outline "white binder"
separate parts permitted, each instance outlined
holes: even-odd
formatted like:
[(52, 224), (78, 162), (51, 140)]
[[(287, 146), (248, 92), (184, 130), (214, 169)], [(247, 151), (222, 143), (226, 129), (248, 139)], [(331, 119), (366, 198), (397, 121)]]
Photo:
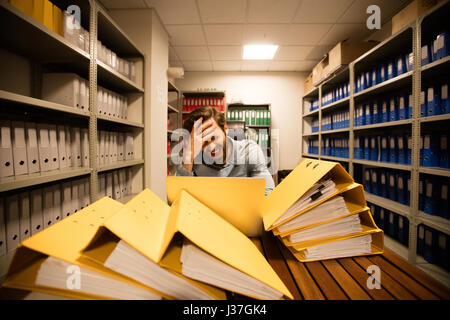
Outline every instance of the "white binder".
[(113, 162), (117, 162), (118, 160), (118, 132), (114, 132), (112, 133), (113, 137)]
[(84, 187), (84, 197), (83, 202), (84, 200), (84, 205), (82, 206), (86, 207), (89, 206), (90, 202), (90, 183), (89, 178), (85, 178), (83, 179)]
[(117, 133), (109, 131), (109, 159), (110, 163), (112, 163), (116, 161), (114, 158), (114, 150), (115, 134)]
[(78, 210), (80, 210), (84, 208), (85, 204), (84, 205), (85, 189), (85, 185), (83, 179), (79, 179), (77, 180), (78, 194)]
[(116, 171), (113, 171), (113, 199), (116, 200), (120, 199), (121, 197), (121, 191), (119, 178), (119, 174), (118, 170), (114, 170)]
[(86, 103), (86, 82), (84, 79), (80, 78), (79, 79), (80, 84), (79, 95), (79, 105), (82, 110), (87, 110)]
[(90, 90), (89, 83), (90, 82), (86, 81), (86, 111), (90, 111)]
[(106, 196), (113, 198), (113, 173), (111, 172), (109, 172), (105, 174), (106, 176)]
[(49, 130), (49, 140), (50, 144), (51, 160), (51, 169), (54, 170), (59, 169), (59, 164), (58, 147), (57, 134), (56, 125), (50, 125), (48, 126)]
[(111, 116), (112, 116), (113, 98), (113, 93), (109, 91), (108, 90), (107, 106), (106, 111), (106, 115)]
[(121, 193), (121, 198), (122, 198), (128, 194), (127, 192), (126, 175), (125, 169), (120, 169), (119, 172), (119, 182)]
[(103, 88), (99, 87), (98, 89), (97, 96), (97, 112), (99, 115), (103, 114)]
[(81, 147), (82, 166), (85, 167), (89, 167), (89, 158), (90, 160), (89, 153), (89, 132), (87, 128), (82, 128), (81, 131), (81, 143), (82, 149)]
[(123, 134), (119, 132), (117, 136), (117, 153), (118, 155), (117, 160), (119, 161), (123, 161), (125, 157), (124, 144), (124, 136)]
[(127, 119), (128, 117), (128, 102), (126, 97), (123, 97), (123, 106), (122, 115), (123, 119)]
[(38, 142), (36, 124), (31, 122), (26, 122), (25, 125), (26, 130), (25, 131), (26, 135), (25, 136), (26, 140), (27, 154), (27, 159), (28, 169), (29, 173), (35, 173), (40, 171), (39, 153), (38, 148)]
[(80, 207), (79, 204), (78, 185), (78, 180), (75, 180), (71, 182), (71, 187), (72, 193), (71, 197), (72, 201), (72, 213), (74, 213), (78, 211)]
[(125, 152), (125, 160), (130, 160), (134, 159), (134, 153), (133, 138), (133, 134), (131, 133), (126, 133)]
[(51, 187), (45, 187), (43, 190), (43, 224), (44, 229), (54, 224), (53, 203), (53, 188)]
[(66, 168), (68, 165), (67, 157), (66, 144), (66, 140), (65, 127), (62, 125), (58, 125), (57, 128), (58, 149), (58, 153), (59, 165), (60, 169)]
[(12, 147), (11, 130), (11, 125), (10, 121), (6, 120), (0, 120), (0, 154), (1, 164), (0, 173), (0, 177), (14, 176), (13, 157)]
[(4, 206), (4, 199), (0, 197), (0, 257), (6, 254), (7, 250), (6, 245), (6, 220)]
[(71, 73), (44, 73), (42, 77), (42, 99), (48, 101), (65, 105), (71, 107), (79, 107), (80, 84), (78, 75)]
[(7, 251), (10, 252), (16, 248), (20, 242), (20, 228), (19, 205), (19, 198), (17, 194), (16, 195), (8, 196), (6, 199), (5, 213), (6, 217), (6, 236), (7, 240), (6, 241)]
[(117, 100), (117, 95), (116, 93), (112, 93), (112, 100), (111, 111), (111, 115), (112, 117), (116, 117), (117, 116), (116, 112)]
[(12, 133), (12, 143), (14, 166), (14, 172), (15, 176), (21, 175), (28, 174), (27, 157), (26, 151), (25, 130), (25, 123), (22, 121), (11, 121)]
[(62, 217), (60, 218), (64, 219), (64, 218), (69, 216), (73, 213), (72, 202), (72, 189), (71, 182), (70, 181), (62, 183), (61, 187), (62, 205), (61, 207), (62, 213), (61, 212)]
[(99, 174), (98, 176), (99, 190), (99, 194), (100, 198), (105, 197), (106, 195), (106, 175), (104, 174)]
[(109, 93), (107, 89), (103, 89), (103, 108), (102, 106), (103, 115), (107, 115), (108, 111), (108, 101)]
[(19, 221), (20, 229), (20, 240), (21, 242), (31, 236), (31, 229), (30, 208), (31, 210), (30, 196), (29, 192), (23, 192), (19, 194), (19, 213), (20, 223)]
[(71, 132), (71, 127), (67, 126), (65, 126), (65, 143), (66, 155), (67, 167), (73, 167), (73, 160)]
[(105, 136), (104, 153), (105, 157), (105, 164), (109, 164), (110, 162), (110, 151), (109, 153), (110, 145), (110, 136), (109, 131), (106, 131), (104, 132)]
[(132, 168), (126, 168), (126, 183), (127, 195), (133, 194), (132, 193), (132, 179), (133, 175), (132, 172)]
[(40, 231), (44, 229), (43, 214), (43, 198), (42, 189), (35, 189), (30, 192), (31, 202), (31, 235), (35, 235), (36, 234)]
[(99, 153), (99, 165), (101, 165), (105, 164), (105, 141), (106, 137), (105, 136), (105, 132), (101, 130), (100, 132), (99, 130)]
[(52, 186), (53, 198), (53, 223), (55, 223), (61, 220), (62, 220), (62, 213), (61, 194), (61, 188), (60, 184), (57, 184)]
[(71, 138), (72, 158), (72, 167), (81, 167), (81, 139), (80, 135), (81, 135), (79, 127), (71, 127)]
[(38, 141), (39, 159), (41, 171), (44, 172), (52, 170), (51, 154), (51, 150), (49, 134), (49, 127), (45, 124), (38, 123), (37, 125), (38, 137)]

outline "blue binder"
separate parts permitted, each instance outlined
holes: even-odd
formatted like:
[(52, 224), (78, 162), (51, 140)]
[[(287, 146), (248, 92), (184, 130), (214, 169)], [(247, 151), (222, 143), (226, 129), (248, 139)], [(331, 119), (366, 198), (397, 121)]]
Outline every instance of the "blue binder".
[(449, 186), (450, 184), (448, 180), (447, 181), (443, 181), (440, 185), (439, 196), (440, 201), (439, 206), (439, 214), (442, 218), (449, 219), (450, 217), (449, 208), (449, 200), (448, 196)]
[(378, 195), (379, 194), (378, 189), (378, 170), (376, 169), (372, 169), (371, 172), (371, 193)]
[(436, 215), (438, 214), (439, 192), (439, 182), (431, 177), (430, 177), (425, 180), (424, 188), (425, 188), (424, 211), (426, 213), (432, 215)]
[(380, 122), (379, 115), (379, 103), (378, 101), (374, 101), (372, 104), (372, 123), (375, 124), (379, 123)]
[(408, 53), (410, 54), (407, 54), (405, 58), (406, 60), (407, 71), (410, 72), (408, 71), (413, 71), (414, 67), (414, 54), (412, 53)]
[(398, 239), (398, 231), (397, 227), (398, 223), (398, 215), (393, 212), (389, 211), (388, 214), (387, 226), (386, 231), (387, 234), (394, 239)]
[(404, 120), (408, 118), (407, 112), (407, 96), (401, 95), (398, 99), (398, 120)]
[(449, 249), (450, 243), (450, 239), (449, 235), (444, 234), (446, 233), (439, 232), (437, 236), (436, 255), (436, 264), (445, 269), (448, 270), (450, 269), (450, 254)]
[(425, 227), (423, 224), (419, 224), (417, 228), (417, 253), (418, 255), (423, 257), (424, 255), (424, 243), (425, 231)]
[(407, 72), (407, 68), (405, 58), (406, 57), (402, 55), (398, 57), (397, 56), (396, 63), (397, 76), (401, 75)]
[(441, 59), (444, 58), (450, 54), (450, 44), (449, 35), (448, 33), (444, 31), (438, 35), (435, 41), (434, 48), (438, 50), (435, 53), (435, 60)]
[(421, 62), (422, 66), (426, 65), (432, 62), (432, 56), (431, 47), (429, 44), (425, 44), (427, 45), (422, 46), (422, 58)]
[(410, 93), (408, 96), (408, 118), (411, 119), (413, 118), (413, 107), (414, 103), (412, 94)]
[(388, 192), (388, 198), (393, 201), (397, 201), (397, 193), (396, 178), (396, 174), (392, 171), (391, 171), (387, 173)]
[(370, 138), (369, 136), (365, 136), (364, 139), (364, 160), (370, 160)]
[(379, 71), (379, 77), (380, 83), (381, 83), (387, 80), (387, 70), (386, 65), (382, 64), (381, 66), (380, 64)]
[(429, 133), (425, 133), (423, 139), (423, 166), (428, 167), (438, 167), (439, 165), (439, 159), (438, 150), (439, 146), (438, 144), (439, 142), (434, 134)]
[(378, 140), (376, 136), (371, 136), (370, 139), (370, 144), (369, 159), (372, 161), (378, 161), (379, 157), (378, 150)]
[(392, 60), (390, 60), (387, 65), (387, 80), (389, 80), (395, 78), (397, 75), (396, 65), (394, 61)]
[(387, 218), (387, 210), (381, 207), (379, 207), (378, 211), (379, 215), (378, 224), (377, 224), (380, 229), (385, 230), (386, 230), (387, 223), (385, 226), (385, 221)]
[(368, 71), (364, 73), (364, 86), (366, 89), (371, 87), (372, 85), (371, 73), (372, 72)]
[(366, 192), (372, 193), (371, 182), (371, 169), (366, 168), (364, 172), (364, 187)]
[(425, 193), (425, 182), (423, 178), (421, 177), (420, 176), (419, 183), (419, 206), (418, 204), (419, 211), (424, 211)]
[(396, 176), (397, 194), (397, 201), (402, 204), (405, 204), (406, 206), (406, 197), (407, 191), (406, 193), (407, 186), (406, 175), (403, 173), (399, 172)]
[(391, 97), (389, 101), (389, 121), (397, 121), (398, 119), (397, 104), (396, 97)]
[(409, 221), (407, 218), (400, 215), (398, 215), (398, 223), (397, 227), (398, 233), (398, 238), (397, 238), (399, 242), (406, 246), (408, 246), (409, 238)]
[(389, 136), (389, 162), (394, 163), (398, 163), (398, 155), (397, 144), (397, 140), (396, 136)]
[(372, 118), (372, 104), (369, 102), (365, 104), (365, 111), (364, 109), (365, 116), (364, 114), (365, 125), (369, 125), (373, 123)]
[(446, 114), (450, 113), (450, 100), (448, 96), (448, 83), (445, 83), (441, 85), (441, 98), (441, 114)]
[(407, 180), (406, 195), (405, 204), (408, 206), (410, 206), (411, 188), (411, 177), (409, 176), (408, 175)]
[(380, 178), (379, 189), (379, 196), (386, 198), (387, 198), (388, 193), (387, 188), (388, 184), (387, 183), (387, 179), (386, 174), (383, 170), (380, 174)]
[(407, 152), (406, 148), (407, 148), (406, 144), (405, 137), (401, 135), (400, 135), (398, 136), (397, 137), (398, 158), (398, 163), (401, 164), (406, 164), (407, 162)]
[(434, 251), (437, 241), (437, 231), (427, 226), (425, 226), (424, 245), (423, 249), (424, 253), (423, 256), (426, 261), (432, 264), (436, 262)]
[(389, 162), (389, 154), (388, 141), (388, 137), (386, 136), (381, 136), (381, 149), (380, 147), (381, 153), (380, 158), (381, 162)]
[(382, 101), (381, 108), (381, 123), (388, 122), (389, 120), (389, 100), (386, 100), (386, 99)]
[(426, 117), (427, 113), (426, 93), (423, 89), (420, 94), (420, 106), (421, 104), (420, 113), (420, 117)]
[(419, 139), (419, 147), (420, 151), (419, 156), (419, 162), (420, 166), (423, 166), (423, 161), (424, 157), (423, 159), (424, 150), (423, 148), (425, 147), (423, 145), (424, 141), (424, 137), (422, 135)]
[(364, 154), (363, 145), (361, 141), (362, 139), (359, 137), (355, 137), (354, 142), (354, 158), (357, 159), (364, 159)]
[(448, 145), (448, 141), (449, 135), (445, 133), (441, 133), (440, 135), (439, 142), (439, 167), (449, 169), (450, 167), (450, 150)]
[(440, 107), (441, 109), (440, 101), (440, 97), (439, 86), (435, 85), (432, 85), (427, 88), (427, 116), (431, 116), (438, 115), (441, 113)]
[(372, 86), (374, 86), (378, 84), (379, 82), (379, 77), (378, 73), (377, 68), (373, 68), (371, 72), (371, 80)]

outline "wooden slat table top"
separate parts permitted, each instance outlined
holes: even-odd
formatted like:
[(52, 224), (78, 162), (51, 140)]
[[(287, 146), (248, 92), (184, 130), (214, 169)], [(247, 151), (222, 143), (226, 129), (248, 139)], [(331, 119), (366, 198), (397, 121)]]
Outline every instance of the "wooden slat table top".
[[(288, 249), (275, 237), (269, 233), (265, 233), (260, 239), (252, 239), (264, 255), (296, 299), (315, 300), (440, 300), (450, 300), (450, 290), (442, 284), (401, 258), (391, 251), (385, 248), (385, 254), (379, 255), (334, 259), (304, 263), (298, 262)], [(379, 267), (381, 271), (381, 289), (368, 289), (367, 284), (368, 274), (366, 270), (371, 264)]]

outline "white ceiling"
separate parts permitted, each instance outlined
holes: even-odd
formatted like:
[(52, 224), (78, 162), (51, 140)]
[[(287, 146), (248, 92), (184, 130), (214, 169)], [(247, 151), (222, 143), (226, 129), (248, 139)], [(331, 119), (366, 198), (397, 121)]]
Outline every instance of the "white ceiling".
[[(366, 38), (370, 33), (365, 24), (367, 17), (366, 10), (369, 5), (377, 4), (381, 9), (382, 23), (389, 21), (391, 17), (407, 4), (411, 0), (126, 0), (100, 0), (107, 9), (148, 8), (155, 8), (170, 36), (169, 61), (170, 66), (181, 66), (187, 71), (308, 71), (338, 42), (346, 39), (359, 40)], [(278, 44), (279, 48), (273, 61), (242, 61), (242, 52), (243, 44)]]

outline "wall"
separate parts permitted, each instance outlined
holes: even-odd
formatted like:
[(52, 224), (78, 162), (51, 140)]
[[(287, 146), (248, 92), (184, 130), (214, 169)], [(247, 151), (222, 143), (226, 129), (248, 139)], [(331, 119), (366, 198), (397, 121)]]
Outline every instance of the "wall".
[(270, 103), (272, 110), (272, 129), (279, 129), (279, 170), (292, 169), (296, 167), (301, 157), (301, 137), (302, 127), (301, 115), (304, 80), (308, 74), (297, 72), (186, 72), (183, 79), (177, 79), (176, 84), (180, 90), (195, 90), (198, 88), (215, 88), (218, 90), (225, 90), (227, 103), (241, 101), (246, 104), (259, 104)]
[(146, 58), (145, 69), (145, 79), (144, 90), (145, 88), (144, 133), (145, 142), (144, 151), (144, 157), (146, 164), (144, 186), (149, 188), (162, 199), (166, 200), (166, 189), (165, 184), (167, 169), (167, 145), (166, 141), (167, 133), (167, 94), (168, 86), (167, 79), (168, 57), (168, 35), (154, 10), (131, 9), (129, 10), (113, 10), (109, 11), (111, 16), (129, 36), (136, 44), (144, 54)]

